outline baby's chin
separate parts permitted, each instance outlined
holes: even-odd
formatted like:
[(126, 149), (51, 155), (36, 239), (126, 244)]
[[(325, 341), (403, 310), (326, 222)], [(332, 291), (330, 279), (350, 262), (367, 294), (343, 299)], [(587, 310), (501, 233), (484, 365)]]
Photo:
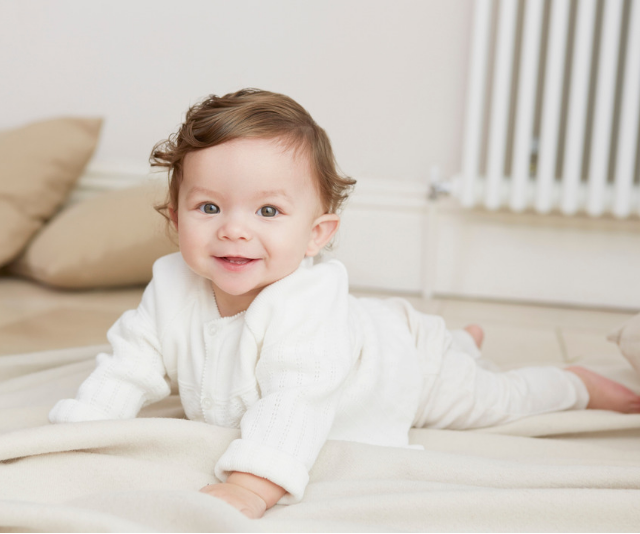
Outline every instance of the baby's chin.
[(211, 280), (215, 293), (221, 292), (229, 297), (237, 299), (245, 299), (254, 298), (266, 287), (271, 284), (247, 285), (224, 283), (227, 281), (221, 281), (217, 284), (215, 280)]
[[(284, 265), (270, 276), (257, 281), (243, 280), (242, 273), (232, 273), (218, 277), (210, 278), (214, 289), (224, 292), (228, 296), (236, 298), (248, 298), (257, 296), (262, 290), (294, 273), (300, 265), (300, 263)], [(251, 275), (246, 272), (247, 278)]]

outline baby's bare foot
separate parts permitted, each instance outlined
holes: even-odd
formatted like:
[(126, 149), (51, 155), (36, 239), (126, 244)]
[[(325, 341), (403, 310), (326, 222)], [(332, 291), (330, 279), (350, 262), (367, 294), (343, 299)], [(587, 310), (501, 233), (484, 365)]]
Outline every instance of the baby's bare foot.
[(478, 348), (481, 348), (483, 342), (484, 336), (484, 331), (479, 325), (475, 324), (470, 324), (472, 325), (468, 325), (463, 329), (471, 335), (474, 341)]
[(640, 396), (635, 393), (621, 384), (580, 366), (572, 366), (565, 369), (575, 374), (583, 381), (587, 388), (590, 398), (587, 409), (611, 410), (626, 413), (640, 413)]

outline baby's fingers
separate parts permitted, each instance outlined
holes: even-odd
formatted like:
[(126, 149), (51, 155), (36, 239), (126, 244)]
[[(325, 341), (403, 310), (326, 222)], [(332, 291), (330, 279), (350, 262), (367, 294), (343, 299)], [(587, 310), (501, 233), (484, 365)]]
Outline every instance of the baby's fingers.
[(251, 519), (257, 519), (262, 517), (266, 509), (265, 502), (256, 495), (249, 491), (232, 484), (221, 483), (208, 485), (198, 490), (201, 492), (222, 500), (235, 508), (247, 517)]

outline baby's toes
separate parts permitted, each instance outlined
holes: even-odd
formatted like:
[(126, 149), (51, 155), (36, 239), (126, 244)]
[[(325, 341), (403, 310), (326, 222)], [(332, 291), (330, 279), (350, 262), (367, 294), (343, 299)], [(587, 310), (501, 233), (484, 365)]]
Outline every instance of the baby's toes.
[(616, 389), (612, 388), (613, 395), (611, 400), (615, 405), (614, 409), (623, 413), (640, 413), (640, 395), (638, 395), (634, 392), (621, 384), (616, 384)]
[(634, 394), (636, 393), (631, 392), (632, 396), (630, 398), (629, 396), (628, 405), (628, 411), (625, 413), (640, 413), (640, 395)]
[(477, 347), (481, 348), (483, 343), (484, 337), (484, 331), (479, 325), (475, 324), (470, 324), (464, 328), (472, 337)]

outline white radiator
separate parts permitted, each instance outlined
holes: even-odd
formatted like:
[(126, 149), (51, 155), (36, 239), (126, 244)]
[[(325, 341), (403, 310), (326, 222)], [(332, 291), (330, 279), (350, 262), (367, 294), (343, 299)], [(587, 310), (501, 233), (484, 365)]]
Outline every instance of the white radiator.
[(592, 216), (610, 214), (622, 218), (640, 214), (640, 187), (638, 175), (638, 128), (640, 117), (640, 0), (475, 0), (462, 171), (456, 182), (461, 203), (468, 207), (482, 205), (488, 209), (532, 210), (541, 213), (556, 211), (568, 215), (585, 212)]

